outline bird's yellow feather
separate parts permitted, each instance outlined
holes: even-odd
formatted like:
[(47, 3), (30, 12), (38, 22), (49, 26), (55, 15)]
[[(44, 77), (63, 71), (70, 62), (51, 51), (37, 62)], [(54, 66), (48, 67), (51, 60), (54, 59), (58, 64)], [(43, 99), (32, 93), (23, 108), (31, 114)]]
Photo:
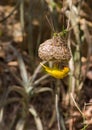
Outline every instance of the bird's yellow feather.
[(61, 79), (67, 76), (69, 72), (69, 68), (68, 67), (64, 67), (62, 70), (57, 68), (50, 68), (46, 66), (41, 63), (40, 63), (47, 73), (52, 76), (58, 79)]

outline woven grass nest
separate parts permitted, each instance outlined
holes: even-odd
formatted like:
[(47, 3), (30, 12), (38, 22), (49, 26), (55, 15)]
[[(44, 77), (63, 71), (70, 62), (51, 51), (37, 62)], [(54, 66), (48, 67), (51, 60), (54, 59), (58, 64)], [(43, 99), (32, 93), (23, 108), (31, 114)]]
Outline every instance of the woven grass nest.
[(63, 62), (69, 62), (69, 61), (71, 57), (70, 51), (65, 41), (66, 40), (64, 40), (58, 35), (59, 36), (54, 36), (50, 39), (47, 40), (41, 44), (40, 45), (38, 51), (38, 56), (44, 61), (52, 61), (65, 63)]

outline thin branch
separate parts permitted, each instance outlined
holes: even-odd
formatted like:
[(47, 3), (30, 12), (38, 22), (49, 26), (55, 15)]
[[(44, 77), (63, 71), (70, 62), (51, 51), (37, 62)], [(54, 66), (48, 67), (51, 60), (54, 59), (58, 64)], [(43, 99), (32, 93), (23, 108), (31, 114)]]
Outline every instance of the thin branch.
[(20, 17), (21, 29), (23, 40), (24, 43), (24, 0), (20, 0)]
[[(37, 76), (37, 75), (40, 71), (42, 67), (40, 64), (39, 64), (35, 70), (31, 78), (30, 82), (32, 82), (32, 84), (35, 80)], [(47, 62), (42, 62), (43, 64)]]
[(38, 130), (43, 130), (43, 128), (41, 120), (34, 107), (32, 105), (29, 109), (29, 112), (33, 115), (37, 129)]
[(26, 89), (27, 88), (28, 82), (28, 77), (26, 68), (23, 60), (21, 54), (20, 56), (20, 52), (19, 54), (18, 51), (10, 44), (9, 43), (9, 48), (12, 49), (12, 50), (17, 58), (19, 65), (20, 72), (22, 80), (22, 84), (25, 84), (23, 85)]
[(43, 76), (42, 77), (35, 81), (34, 81), (33, 85), (35, 86), (39, 84), (40, 82), (49, 77), (49, 75), (47, 74)]
[(64, 123), (64, 121), (62, 115), (60, 113), (59, 108), (59, 104), (60, 90), (60, 80), (57, 80), (56, 87), (55, 101), (56, 114), (57, 118), (58, 126), (58, 130), (61, 130), (62, 127), (62, 130), (66, 130)]
[(84, 116), (82, 112), (76, 102), (71, 92), (71, 97), (74, 103), (74, 104), (84, 119)]
[(55, 102), (56, 112), (58, 125), (58, 130), (62, 130), (61, 129), (60, 116), (58, 105), (58, 99), (59, 101), (58, 96), (58, 94), (56, 94), (55, 97)]
[(9, 15), (0, 20), (0, 24), (1, 23), (7, 20), (16, 10), (19, 6), (20, 5), (20, 1), (18, 0), (17, 1), (17, 2), (14, 8), (9, 14)]

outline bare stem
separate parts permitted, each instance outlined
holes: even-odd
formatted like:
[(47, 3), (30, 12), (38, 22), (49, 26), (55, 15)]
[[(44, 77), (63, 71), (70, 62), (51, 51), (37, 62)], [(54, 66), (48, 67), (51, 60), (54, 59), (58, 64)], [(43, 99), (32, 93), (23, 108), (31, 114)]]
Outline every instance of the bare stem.
[(59, 108), (59, 104), (60, 90), (60, 80), (57, 80), (56, 87), (56, 89), (55, 102), (56, 113), (58, 125), (58, 130), (61, 130), (62, 127), (62, 130), (66, 130), (64, 123), (63, 117), (60, 113)]

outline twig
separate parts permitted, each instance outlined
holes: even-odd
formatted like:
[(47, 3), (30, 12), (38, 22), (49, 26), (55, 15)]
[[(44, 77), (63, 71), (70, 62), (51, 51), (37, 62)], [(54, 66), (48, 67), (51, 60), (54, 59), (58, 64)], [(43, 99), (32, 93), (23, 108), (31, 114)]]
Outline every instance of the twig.
[[(35, 80), (37, 76), (37, 75), (41, 69), (43, 67), (39, 64), (35, 70), (31, 78), (30, 82), (32, 82), (32, 84)], [(47, 62), (42, 62), (43, 64)]]
[(17, 58), (19, 65), (20, 72), (22, 80), (23, 83), (22, 84), (24, 83), (23, 87), (24, 86), (25, 87), (29, 87), (27, 86), (28, 84), (28, 77), (26, 68), (23, 60), (21, 55), (20, 55), (16, 49), (17, 48), (15, 48), (10, 44), (9, 43), (9, 48), (12, 49), (12, 50)]
[[(73, 74), (74, 72), (75, 66), (74, 68), (74, 63), (73, 56), (71, 48), (71, 36), (70, 38), (71, 34), (71, 31), (68, 36), (68, 46), (71, 52), (71, 60), (69, 62), (69, 67), (71, 71), (70, 70), (69, 82), (69, 86), (68, 90), (69, 94), (68, 92), (67, 95), (68, 97), (71, 92), (74, 94), (75, 88), (75, 78)], [(71, 98), (68, 98), (69, 101), (70, 99), (70, 103), (72, 106), (72, 103)], [(68, 101), (68, 103), (69, 103), (69, 102)]]
[(43, 76), (37, 80), (33, 83), (34, 86), (39, 84), (40, 82), (49, 77), (49, 75), (47, 74)]
[(25, 119), (21, 118), (20, 119), (17, 124), (15, 130), (23, 130), (25, 125)]
[[(71, 92), (71, 97), (74, 103), (74, 104), (80, 113), (83, 119), (83, 123), (85, 124), (85, 116), (84, 115), (77, 104)], [(85, 125), (84, 126), (81, 130), (87, 130), (85, 129), (89, 126), (87, 125), (89, 124)]]
[(84, 83), (86, 76), (87, 73), (89, 68), (90, 58), (90, 57), (92, 53), (92, 45), (91, 41), (92, 43), (91, 36), (91, 35), (88, 29), (87, 25), (86, 20), (82, 20), (82, 30), (84, 31), (84, 35), (86, 40), (88, 44), (88, 48), (87, 59), (86, 68), (85, 75), (80, 85), (79, 89), (81, 89)]
[(50, 129), (54, 123), (56, 119), (56, 108), (54, 108), (52, 114), (52, 116), (49, 122), (49, 125), (48, 125)]
[(16, 75), (7, 65), (2, 62), (0, 62), (0, 66), (1, 65), (6, 69), (8, 69), (6, 70), (10, 73), (20, 86), (23, 86), (24, 85), (21, 79), (17, 76)]
[(63, 118), (59, 111), (59, 103), (60, 89), (60, 80), (57, 80), (56, 88), (55, 101), (56, 114), (57, 118), (58, 126), (58, 130), (61, 130), (62, 127), (62, 130), (66, 130), (64, 123)]
[(82, 112), (76, 102), (71, 92), (71, 97), (74, 103), (74, 104), (82, 116), (83, 118), (84, 116)]
[[(75, 69), (76, 66), (76, 68), (73, 72), (74, 75), (75, 73), (76, 77), (73, 77), (76, 79), (70, 79), (73, 80), (73, 82), (76, 82), (74, 83), (75, 85), (73, 86), (76, 87), (77, 92), (78, 90), (78, 88), (80, 84), (80, 80), (81, 66), (81, 40), (80, 33), (79, 18), (79, 13), (81, 5), (81, 4), (80, 0), (77, 8), (74, 4), (73, 6), (72, 0), (68, 1), (70, 0), (67, 0), (67, 3), (69, 3), (69, 6), (70, 10), (68, 14), (68, 18), (71, 23), (72, 27), (75, 27), (73, 29), (76, 41), (76, 46), (75, 51), (73, 57), (74, 57), (73, 62), (76, 64), (73, 65)], [(72, 85), (71, 83), (71, 87)], [(74, 89), (75, 89), (75, 88), (72, 88)], [(72, 83), (72, 81), (71, 82)]]
[(18, 0), (17, 1), (17, 2), (14, 8), (9, 14), (9, 15), (0, 20), (0, 24), (1, 23), (7, 20), (15, 11), (19, 6), (20, 5), (20, 1)]
[(43, 128), (41, 120), (39, 116), (33, 106), (32, 105), (29, 109), (29, 112), (33, 115), (37, 129), (38, 130), (43, 130)]
[(58, 94), (55, 95), (55, 99), (56, 111), (57, 118), (58, 126), (58, 130), (61, 130), (60, 119), (60, 115), (58, 106), (58, 102), (59, 98), (58, 100)]
[(20, 0), (20, 17), (21, 29), (23, 40), (24, 43), (24, 0)]

